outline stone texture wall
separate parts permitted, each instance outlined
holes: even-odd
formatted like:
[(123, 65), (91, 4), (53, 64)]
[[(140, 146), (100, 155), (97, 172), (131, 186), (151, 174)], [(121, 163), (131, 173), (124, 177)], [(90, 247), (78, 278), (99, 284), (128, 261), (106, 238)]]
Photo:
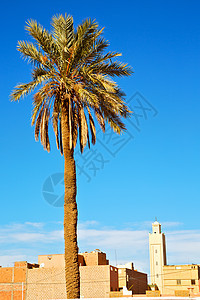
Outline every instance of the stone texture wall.
[[(28, 270), (27, 277), (27, 296), (26, 300), (42, 300), (53, 299), (66, 299), (65, 280), (65, 273), (64, 268), (41, 268), (37, 269)], [(117, 268), (113, 267), (109, 265), (101, 265), (99, 266), (80, 266), (81, 288), (81, 297), (88, 298), (101, 298), (108, 297), (112, 288), (113, 291), (118, 290), (118, 275)]]
[(102, 265), (100, 266), (94, 266), (80, 267), (81, 285), (81, 295), (85, 298), (100, 298), (109, 297), (109, 292), (110, 294), (111, 289), (117, 289), (118, 287), (118, 275), (117, 271), (114, 271), (110, 269), (113, 268), (109, 265)]
[(27, 277), (27, 295), (26, 300), (39, 300), (44, 299), (42, 300), (53, 299), (65, 299), (67, 298), (65, 286), (65, 273), (64, 268), (40, 268), (38, 269), (32, 269), (28, 270)]

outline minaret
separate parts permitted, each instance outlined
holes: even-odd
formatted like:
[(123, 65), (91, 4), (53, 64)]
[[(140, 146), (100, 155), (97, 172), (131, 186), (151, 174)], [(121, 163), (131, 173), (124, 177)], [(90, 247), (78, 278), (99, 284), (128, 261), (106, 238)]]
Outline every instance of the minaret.
[(166, 248), (165, 237), (164, 233), (161, 233), (161, 224), (157, 222), (157, 219), (152, 225), (152, 233), (149, 233), (149, 241), (150, 261), (150, 268), (151, 284), (156, 284), (161, 292), (162, 294), (163, 288), (163, 266), (167, 264), (166, 255)]

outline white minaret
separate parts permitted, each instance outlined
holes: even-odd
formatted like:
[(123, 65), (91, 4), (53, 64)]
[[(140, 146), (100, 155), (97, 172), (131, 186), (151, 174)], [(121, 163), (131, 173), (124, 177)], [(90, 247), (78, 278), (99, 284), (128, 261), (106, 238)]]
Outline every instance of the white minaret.
[(149, 233), (149, 241), (150, 261), (150, 268), (151, 284), (156, 284), (161, 292), (162, 294), (163, 288), (163, 266), (167, 264), (166, 255), (166, 248), (165, 237), (164, 233), (161, 233), (161, 224), (156, 221), (152, 224), (152, 233)]

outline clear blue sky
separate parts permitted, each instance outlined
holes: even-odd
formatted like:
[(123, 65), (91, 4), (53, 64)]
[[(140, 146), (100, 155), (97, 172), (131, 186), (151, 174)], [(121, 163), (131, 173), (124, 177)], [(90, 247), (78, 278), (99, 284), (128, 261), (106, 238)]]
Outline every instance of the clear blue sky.
[[(130, 231), (130, 235), (139, 230), (151, 230), (151, 222), (157, 217), (160, 222), (166, 224), (166, 231), (170, 226), (171, 234), (176, 230), (196, 232), (200, 231), (198, 213), (200, 206), (199, 202), (200, 158), (200, 23), (199, 18), (200, 4), (199, 0), (183, 1), (147, 1), (143, 0), (123, 1), (39, 1), (4, 1), (1, 5), (2, 14), (1, 19), (1, 100), (0, 104), (1, 152), (0, 160), (1, 172), (1, 205), (0, 232), (11, 231), (11, 241), (14, 233), (19, 235), (25, 230), (26, 234), (43, 234), (62, 229), (63, 209), (49, 205), (45, 200), (42, 193), (43, 185), (46, 179), (53, 174), (63, 172), (63, 159), (55, 148), (55, 142), (52, 134), (52, 150), (49, 155), (43, 148), (40, 143), (36, 143), (31, 125), (31, 96), (18, 103), (9, 103), (9, 94), (17, 83), (30, 81), (30, 67), (21, 58), (16, 49), (17, 41), (29, 39), (24, 29), (26, 19), (34, 18), (48, 29), (53, 15), (66, 12), (74, 17), (75, 26), (84, 19), (90, 17), (97, 20), (101, 27), (105, 27), (104, 35), (110, 42), (110, 49), (123, 53), (121, 60), (131, 65), (135, 71), (132, 77), (117, 80), (127, 94), (127, 101), (133, 97), (130, 103), (135, 112), (140, 115), (138, 125), (134, 117), (127, 125), (128, 133), (119, 140), (108, 140), (112, 137), (107, 135), (105, 139), (99, 133), (99, 141), (93, 150), (97, 151), (89, 163), (94, 164), (95, 155), (99, 155), (96, 161), (99, 169), (94, 177), (94, 170), (88, 169), (91, 179), (88, 183), (85, 175), (78, 175), (78, 198), (79, 218), (82, 228), (95, 228), (97, 235), (101, 230), (117, 232)], [(33, 241), (18, 239), (13, 246), (2, 239), (1, 247), (2, 251), (1, 265), (17, 253), (25, 259), (47, 252), (63, 252), (62, 241), (45, 246), (41, 241), (34, 249)], [(109, 252), (111, 260), (116, 247), (120, 258), (120, 250), (124, 261), (135, 258), (140, 262), (147, 259), (137, 254), (131, 255), (132, 248), (121, 249), (114, 245), (103, 244), (101, 237), (96, 240), (96, 245), (82, 236), (79, 244), (82, 251), (100, 247)], [(195, 259), (200, 263), (200, 256), (189, 254), (179, 262), (186, 263)], [(137, 107), (139, 102), (147, 107), (146, 115)], [(171, 254), (171, 263), (175, 263), (178, 256)], [(79, 166), (83, 166), (83, 158), (77, 156)], [(119, 145), (123, 145), (124, 141), (128, 142), (119, 149)], [(107, 161), (103, 166), (102, 157)], [(143, 247), (148, 247), (147, 242)], [(35, 252), (30, 254), (33, 248)]]

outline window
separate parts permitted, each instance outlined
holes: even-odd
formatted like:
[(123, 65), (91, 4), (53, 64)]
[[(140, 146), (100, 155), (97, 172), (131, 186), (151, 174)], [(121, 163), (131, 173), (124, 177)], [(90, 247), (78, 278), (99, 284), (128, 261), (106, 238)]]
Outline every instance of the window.
[(156, 248), (155, 253), (157, 253), (157, 249)]
[(195, 280), (193, 278), (191, 281), (191, 285), (195, 285)]
[(156, 260), (156, 265), (158, 265), (158, 262)]
[(177, 285), (181, 285), (181, 280), (179, 279), (177, 279)]
[(156, 275), (157, 279), (159, 276), (157, 273)]

